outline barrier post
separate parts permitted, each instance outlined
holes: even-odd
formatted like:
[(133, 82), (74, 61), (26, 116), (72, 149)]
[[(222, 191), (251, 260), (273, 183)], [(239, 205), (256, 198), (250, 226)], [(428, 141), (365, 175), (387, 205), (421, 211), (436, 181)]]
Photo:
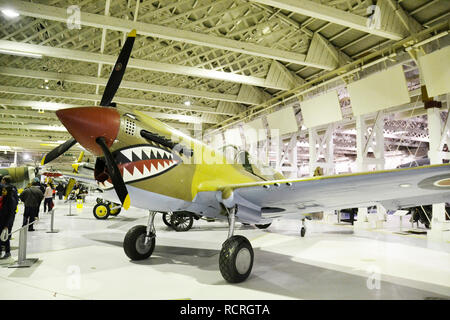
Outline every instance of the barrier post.
[[(27, 237), (28, 227), (32, 224), (33, 224), (38, 220), (36, 220), (31, 223), (20, 228), (19, 241), (19, 246), (18, 259), (15, 263), (8, 266), (8, 268), (21, 268), (30, 267), (36, 262), (40, 259), (36, 258), (31, 258), (27, 259), (26, 257)], [(17, 230), (11, 233), (17, 232)]]
[(68, 201), (69, 203), (69, 214), (65, 215), (68, 216), (75, 216), (75, 214), (72, 214), (72, 208), (71, 210), (72, 206), (72, 203), (73, 201), (69, 199)]
[(51, 214), (51, 218), (50, 231), (45, 232), (47, 233), (57, 233), (60, 231), (58, 230), (54, 230), (54, 210), (53, 208), (50, 212)]

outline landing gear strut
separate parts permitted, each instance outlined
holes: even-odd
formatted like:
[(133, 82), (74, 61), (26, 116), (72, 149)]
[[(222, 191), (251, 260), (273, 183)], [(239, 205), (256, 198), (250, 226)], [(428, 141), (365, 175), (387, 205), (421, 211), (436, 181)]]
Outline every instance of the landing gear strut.
[(123, 246), (126, 255), (132, 260), (141, 260), (146, 259), (151, 256), (155, 247), (155, 240), (156, 234), (154, 226), (154, 219), (156, 212), (150, 210), (147, 226), (141, 225), (136, 226), (130, 229), (127, 233), (124, 239)]
[(219, 266), (221, 274), (225, 280), (231, 283), (238, 283), (247, 279), (251, 272), (254, 258), (254, 253), (251, 245), (248, 239), (242, 236), (234, 235), (234, 229), (236, 208), (234, 207), (228, 210), (229, 231), (228, 234), (228, 239), (223, 243), (219, 259)]
[(301, 221), (302, 223), (300, 233), (301, 237), (304, 237), (306, 233), (305, 219), (304, 217)]

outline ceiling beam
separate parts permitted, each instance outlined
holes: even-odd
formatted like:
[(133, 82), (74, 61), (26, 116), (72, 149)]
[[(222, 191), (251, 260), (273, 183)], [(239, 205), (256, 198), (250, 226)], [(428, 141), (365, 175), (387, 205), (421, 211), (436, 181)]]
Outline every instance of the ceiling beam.
[[(168, 109), (180, 111), (190, 111), (223, 115), (234, 115), (233, 113), (224, 111), (222, 112), (210, 107), (190, 106), (186, 106), (183, 104), (170, 103), (166, 102), (153, 101), (142, 99), (129, 98), (116, 96), (113, 101), (119, 104)], [(0, 86), (0, 92), (19, 94), (38, 96), (80, 100), (89, 101), (98, 101), (102, 98), (100, 95), (60, 91), (45, 89), (21, 87), (5, 86)], [(55, 110), (51, 105), (45, 106), (46, 102), (42, 102), (40, 109), (51, 109)]]
[[(23, 130), (24, 129), (34, 130), (45, 131), (49, 131), (54, 132), (52, 131), (61, 132), (67, 132), (67, 130), (64, 126), (60, 125), (51, 125), (31, 124), (24, 124), (19, 127)], [(6, 124), (2, 123), (1, 125), (2, 129), (13, 129), (17, 128), (17, 124)]]
[[(31, 124), (52, 125), (61, 125), (61, 122), (55, 119), (56, 120), (45, 119), (25, 118), (23, 116), (19, 117), (13, 117), (9, 116), (11, 117), (0, 117), (0, 122), (15, 123)], [(24, 128), (21, 124), (19, 128)], [(0, 125), (2, 126), (5, 124), (3, 123)]]
[(307, 0), (297, 1), (299, 0), (250, 0), (254, 2), (272, 6), (273, 7), (310, 17), (344, 26), (370, 34), (393, 40), (399, 40), (403, 39), (404, 35), (394, 32), (385, 30), (382, 28), (378, 29), (369, 27), (367, 23), (367, 18), (348, 12)]
[[(64, 108), (82, 107), (84, 105), (79, 105), (38, 101), (18, 100), (14, 99), (0, 98), (0, 105), (19, 106), (30, 107), (34, 109), (49, 110), (56, 110)], [(190, 116), (177, 114), (173, 114), (158, 112), (149, 112), (152, 117), (165, 120), (174, 120), (179, 121), (185, 123), (214, 123), (207, 120), (204, 120), (200, 117)], [(8, 109), (10, 110), (0, 110), (0, 115), (5, 114), (15, 114), (15, 112), (22, 113), (24, 110), (19, 110), (15, 111)], [(36, 89), (24, 88), (32, 95), (41, 95), (34, 90), (42, 90), (40, 89)], [(12, 89), (8, 89), (5, 91), (15, 91), (13, 87), (7, 87)], [(4, 92), (5, 89), (0, 86), (0, 92)], [(20, 92), (12, 92), (15, 93), (21, 93)], [(22, 94), (28, 94), (26, 93), (22, 92)]]
[[(239, 100), (237, 95), (226, 94), (210, 92), (199, 90), (190, 89), (158, 85), (140, 82), (122, 80), (119, 88), (127, 89), (142, 90), (140, 91), (163, 93), (167, 94), (194, 97), (222, 101), (250, 104), (255, 104), (257, 103), (249, 99), (241, 98)], [(45, 79), (59, 81), (64, 81), (82, 84), (97, 85), (106, 86), (108, 79), (106, 78), (99, 78), (90, 76), (76, 75), (65, 73), (54, 72), (15, 68), (0, 66), (0, 74), (3, 75), (39, 79)]]
[[(128, 63), (127, 68), (134, 68), (142, 70), (153, 71), (165, 73), (171, 73), (215, 80), (265, 87), (280, 90), (285, 90), (290, 89), (274, 85), (266, 85), (264, 78), (255, 77), (242, 75), (234, 73), (218, 71), (194, 67), (164, 63), (154, 61), (130, 58)], [(0, 49), (5, 50), (14, 51), (20, 53), (27, 53), (62, 59), (66, 59), (85, 62), (110, 65), (114, 65), (117, 58), (116, 56), (95, 53), (77, 50), (60, 48), (18, 42), (6, 40), (0, 40)]]
[[(239, 41), (190, 31), (177, 29), (159, 25), (127, 20), (108, 16), (84, 12), (80, 12), (80, 19), (79, 24), (97, 28), (128, 32), (133, 29), (137, 30), (138, 34), (153, 37), (193, 44), (194, 45), (205, 46), (234, 52), (292, 63), (330, 70), (330, 66), (305, 62), (306, 56), (302, 54), (263, 46), (252, 43)], [(66, 23), (68, 18), (67, 9), (21, 1), (16, 1), (0, 0), (0, 5), (7, 5), (23, 15), (62, 22)]]

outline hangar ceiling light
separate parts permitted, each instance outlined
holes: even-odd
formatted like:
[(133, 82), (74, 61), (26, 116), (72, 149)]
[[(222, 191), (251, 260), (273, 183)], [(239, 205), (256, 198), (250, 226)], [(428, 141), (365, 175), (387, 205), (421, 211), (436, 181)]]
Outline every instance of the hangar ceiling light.
[(4, 15), (9, 18), (15, 18), (19, 16), (19, 13), (16, 11), (12, 9), (6, 9), (6, 8), (1, 10)]

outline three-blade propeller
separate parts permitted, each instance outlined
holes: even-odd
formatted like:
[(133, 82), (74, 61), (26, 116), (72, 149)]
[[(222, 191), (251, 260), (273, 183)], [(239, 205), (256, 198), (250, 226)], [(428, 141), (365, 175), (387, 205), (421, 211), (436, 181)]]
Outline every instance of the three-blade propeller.
[[(110, 107), (114, 105), (112, 101), (119, 87), (126, 69), (134, 43), (136, 36), (136, 30), (132, 30), (128, 35), (124, 45), (112, 70), (111, 74), (107, 83), (101, 99), (100, 106), (105, 107)], [(108, 171), (116, 192), (125, 210), (129, 209), (130, 203), (129, 195), (126, 186), (115, 161), (103, 136), (98, 136), (95, 141), (100, 147), (104, 155)], [(55, 159), (64, 153), (78, 142), (75, 138), (71, 138), (51, 151), (42, 158), (41, 165), (46, 164)]]

